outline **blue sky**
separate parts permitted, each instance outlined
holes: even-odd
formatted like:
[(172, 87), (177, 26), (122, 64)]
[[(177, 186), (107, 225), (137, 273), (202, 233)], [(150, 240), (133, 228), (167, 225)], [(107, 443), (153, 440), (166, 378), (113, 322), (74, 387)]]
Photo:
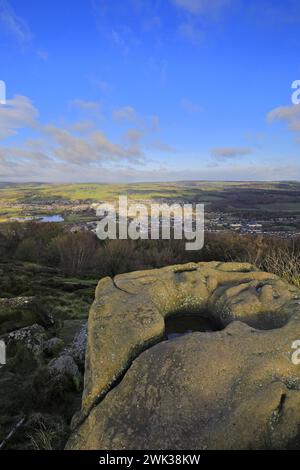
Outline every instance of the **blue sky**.
[(0, 0), (0, 79), (6, 82), (6, 105), (0, 105), (0, 179), (11, 181), (100, 182), (185, 180), (189, 179), (264, 180), (300, 179), (300, 106), (291, 103), (292, 83), (300, 77), (300, 2), (294, 0), (106, 0)]

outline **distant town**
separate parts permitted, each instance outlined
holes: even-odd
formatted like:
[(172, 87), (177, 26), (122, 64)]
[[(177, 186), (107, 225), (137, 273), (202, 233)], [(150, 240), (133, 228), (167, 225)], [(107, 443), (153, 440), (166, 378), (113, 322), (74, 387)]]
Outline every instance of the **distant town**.
[[(23, 222), (31, 220), (35, 220), (41, 222), (64, 222), (65, 230), (72, 232), (89, 231), (96, 232), (97, 223), (101, 220), (96, 216), (96, 210), (98, 205), (108, 201), (100, 201), (97, 203), (90, 200), (58, 200), (49, 198), (35, 201), (20, 203), (12, 203), (7, 205), (8, 213), (13, 210), (16, 210), (23, 215), (15, 217), (7, 217), (6, 221), (16, 221)], [(281, 215), (277, 217), (273, 215), (265, 218), (240, 218), (231, 213), (216, 211), (210, 209), (205, 212), (205, 231), (219, 233), (228, 231), (243, 234), (261, 234), (269, 236), (275, 236), (286, 239), (300, 236), (300, 214), (283, 216)], [(154, 202), (161, 204), (166, 203), (170, 204), (170, 199), (153, 200), (149, 199), (135, 200), (136, 205), (140, 203), (151, 206)], [(182, 201), (175, 199), (171, 203), (182, 204)], [(174, 216), (171, 220), (171, 226), (174, 226)], [(191, 204), (195, 201), (183, 201)], [(143, 231), (143, 225), (140, 230)]]

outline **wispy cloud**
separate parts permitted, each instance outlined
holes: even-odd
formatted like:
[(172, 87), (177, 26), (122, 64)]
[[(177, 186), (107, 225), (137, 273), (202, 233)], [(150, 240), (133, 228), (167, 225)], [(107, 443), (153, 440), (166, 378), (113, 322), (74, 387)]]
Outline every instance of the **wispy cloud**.
[(144, 29), (147, 31), (158, 29), (162, 26), (162, 20), (160, 16), (156, 15), (147, 19), (144, 24)]
[(68, 162), (79, 165), (100, 164), (106, 161), (131, 160), (137, 163), (141, 160), (143, 154), (137, 142), (126, 147), (113, 142), (100, 130), (96, 130), (80, 137), (71, 133), (69, 130), (52, 125), (48, 125), (43, 128), (44, 135), (51, 138), (52, 155), (61, 162)]
[(198, 112), (203, 112), (203, 107), (196, 103), (186, 98), (183, 98), (181, 101), (181, 105), (183, 109), (187, 112), (191, 114), (200, 113)]
[(3, 28), (20, 43), (23, 45), (30, 42), (33, 36), (31, 31), (28, 25), (25, 20), (21, 18), (17, 15), (12, 7), (8, 1), (9, 0), (0, 0), (0, 22)]
[(84, 134), (91, 131), (92, 130), (96, 128), (95, 124), (93, 120), (83, 120), (72, 123), (69, 127), (69, 130), (80, 134)]
[(156, 115), (154, 115), (150, 117), (150, 123), (149, 130), (152, 132), (157, 132), (159, 130), (160, 124), (160, 120), (158, 116)]
[(47, 61), (49, 57), (49, 56), (48, 52), (44, 49), (41, 49), (41, 48), (37, 50), (37, 56), (43, 61)]
[[(36, 136), (26, 140), (22, 144), (11, 146), (0, 146), (0, 174), (2, 180), (29, 181), (139, 181), (197, 179), (288, 179), (300, 176), (300, 167), (296, 165), (274, 166), (270, 167), (266, 165), (251, 165), (246, 161), (242, 164), (235, 163), (230, 165), (228, 160), (245, 156), (253, 152), (252, 148), (238, 147), (217, 147), (211, 152), (219, 164), (215, 166), (189, 169), (185, 166), (180, 169), (172, 167), (171, 163), (165, 167), (158, 164), (153, 168), (153, 162), (146, 166), (149, 161), (144, 153), (143, 149), (149, 129), (130, 128), (119, 141), (112, 139), (91, 121), (74, 122), (72, 126), (60, 126), (53, 124), (43, 125), (39, 122), (38, 111), (29, 98), (22, 96), (15, 96), (7, 105), (0, 108), (0, 129), (5, 136), (11, 135), (23, 128), (30, 128), (31, 132)], [(148, 142), (148, 146), (164, 152), (176, 151), (159, 139)], [(81, 130), (81, 134), (76, 133), (76, 128)]]
[(173, 147), (167, 144), (161, 140), (160, 139), (156, 139), (150, 143), (150, 147), (161, 152), (170, 153), (175, 153), (176, 151), (177, 150)]
[[(0, 173), (2, 178), (9, 177), (20, 177), (29, 178), (45, 174), (47, 169), (54, 179), (58, 177), (58, 171), (70, 175), (74, 173), (79, 174), (80, 170), (75, 168), (80, 168), (83, 173), (91, 174), (90, 168), (97, 172), (106, 165), (116, 165), (122, 163), (128, 165), (140, 165), (145, 163), (145, 157), (142, 145), (143, 131), (136, 129), (128, 130), (124, 139), (120, 138), (119, 142), (111, 140), (102, 130), (97, 127), (98, 120), (78, 121), (68, 125), (58, 125), (51, 123), (46, 125), (40, 124), (38, 111), (29, 98), (22, 96), (16, 96), (12, 99), (7, 101), (6, 105), (0, 107), (0, 138), (4, 139), (13, 135), (22, 130), (26, 133), (29, 129), (34, 138), (21, 141), (19, 145), (0, 145)], [(94, 111), (99, 109), (99, 103), (77, 99), (72, 102), (82, 110)]]
[(251, 148), (243, 147), (218, 147), (213, 149), (212, 150), (212, 156), (217, 159), (223, 160), (230, 159), (235, 159), (241, 157), (247, 156), (252, 154), (255, 151)]
[(131, 142), (139, 142), (142, 138), (144, 136), (144, 132), (142, 130), (138, 129), (130, 129), (126, 132), (125, 136), (127, 140), (128, 139)]
[(129, 47), (128, 42), (126, 38), (124, 33), (116, 29), (112, 29), (109, 35), (109, 37), (114, 45), (118, 46), (123, 52), (126, 56), (127, 55), (129, 51)]
[(75, 100), (70, 101), (70, 105), (77, 108), (82, 111), (97, 114), (99, 114), (101, 110), (101, 103), (97, 101), (91, 101), (79, 99), (75, 99)]
[(173, 4), (193, 14), (200, 15), (213, 14), (218, 13), (227, 5), (233, 1), (231, 0), (172, 0)]
[(168, 61), (165, 59), (161, 59), (155, 56), (150, 56), (146, 62), (146, 71), (147, 75), (151, 75), (153, 79), (153, 81), (157, 81), (158, 82), (160, 86), (164, 87), (167, 85), (168, 79)]
[(267, 119), (269, 123), (273, 123), (275, 121), (283, 121), (287, 123), (290, 130), (295, 131), (300, 131), (300, 104), (298, 105), (284, 106), (278, 107), (274, 109), (267, 114)]
[(298, 0), (286, 0), (282, 1), (266, 0), (261, 0), (257, 2), (249, 2), (248, 9), (250, 15), (255, 21), (259, 23), (265, 28), (273, 28), (276, 26), (282, 28), (283, 25), (292, 25), (300, 22), (300, 5)]
[(113, 118), (118, 121), (135, 121), (137, 118), (137, 114), (135, 110), (132, 106), (123, 106), (125, 107), (118, 108), (113, 111)]
[(32, 128), (36, 126), (37, 123), (38, 111), (33, 104), (30, 99), (24, 96), (17, 95), (13, 99), (7, 100), (5, 105), (0, 105), (0, 140), (16, 134), (18, 129), (26, 127)]
[(191, 22), (185, 22), (181, 24), (180, 24), (178, 28), (178, 32), (180, 36), (188, 40), (192, 43), (196, 45), (198, 45), (202, 43), (203, 39), (203, 32)]
[(120, 163), (113, 167), (108, 167), (104, 164), (101, 166), (96, 167), (92, 165), (80, 166), (69, 163), (57, 162), (45, 160), (43, 154), (31, 155), (30, 165), (22, 157), (9, 165), (5, 160), (4, 151), (0, 147), (0, 170), (1, 180), (16, 181), (91, 182), (91, 181), (108, 182), (173, 181), (180, 180), (228, 180), (232, 181), (237, 180), (251, 181), (255, 180), (268, 181), (280, 181), (300, 178), (300, 167), (298, 164), (290, 165), (280, 165), (271, 167), (265, 164), (254, 165), (250, 165), (246, 163), (242, 165), (222, 165), (213, 167), (189, 168), (185, 167), (180, 169), (169, 166), (159, 166), (153, 169), (140, 167), (141, 168), (133, 168), (129, 166), (124, 166)]
[(212, 21), (220, 21), (228, 11), (228, 7), (236, 0), (170, 0), (173, 4), (184, 16), (184, 21), (181, 21), (178, 27), (178, 33), (180, 37), (185, 39), (196, 46), (198, 46), (202, 44), (206, 36), (207, 30), (207, 25)]

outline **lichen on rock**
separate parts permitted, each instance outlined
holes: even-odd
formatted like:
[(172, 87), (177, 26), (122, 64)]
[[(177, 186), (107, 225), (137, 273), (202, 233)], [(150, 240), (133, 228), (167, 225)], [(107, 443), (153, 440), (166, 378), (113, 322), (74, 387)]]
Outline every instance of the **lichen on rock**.
[[(147, 271), (135, 272), (101, 280), (96, 291), (96, 297), (89, 316), (85, 379), (81, 417), (66, 447), (73, 449), (208, 449), (286, 448), (299, 445), (300, 406), (300, 371), (291, 361), (291, 345), (300, 335), (300, 314), (299, 291), (273, 274), (262, 272), (247, 263), (204, 263), (200, 262)], [(219, 325), (219, 331), (212, 333), (193, 333), (171, 341), (164, 341), (165, 319), (173, 315), (191, 313), (210, 318)]]

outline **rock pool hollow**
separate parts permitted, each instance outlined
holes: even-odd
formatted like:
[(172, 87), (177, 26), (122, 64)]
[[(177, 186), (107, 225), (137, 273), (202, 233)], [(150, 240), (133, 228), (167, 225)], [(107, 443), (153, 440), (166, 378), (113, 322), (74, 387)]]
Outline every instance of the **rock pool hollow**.
[(218, 331), (224, 328), (219, 326), (216, 322), (209, 317), (208, 313), (205, 314), (207, 315), (199, 314), (181, 313), (183, 314), (172, 315), (168, 316), (165, 320), (165, 331), (164, 338), (167, 340), (172, 340), (180, 336), (183, 336), (195, 332), (211, 332)]

